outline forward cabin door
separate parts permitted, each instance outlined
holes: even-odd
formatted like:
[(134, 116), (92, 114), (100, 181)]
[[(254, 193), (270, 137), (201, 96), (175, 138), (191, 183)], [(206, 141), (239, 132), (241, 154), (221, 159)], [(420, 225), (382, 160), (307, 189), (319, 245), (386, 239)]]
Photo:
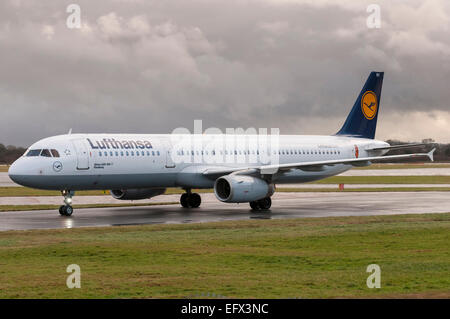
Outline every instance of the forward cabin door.
[(77, 169), (80, 170), (85, 170), (89, 169), (89, 152), (86, 143), (84, 139), (78, 139), (76, 140), (72, 140), (73, 145), (74, 145), (77, 157)]
[(175, 164), (172, 158), (172, 146), (170, 140), (169, 140), (164, 143), (166, 150), (166, 160), (165, 167), (168, 168), (175, 168), (176, 165)]

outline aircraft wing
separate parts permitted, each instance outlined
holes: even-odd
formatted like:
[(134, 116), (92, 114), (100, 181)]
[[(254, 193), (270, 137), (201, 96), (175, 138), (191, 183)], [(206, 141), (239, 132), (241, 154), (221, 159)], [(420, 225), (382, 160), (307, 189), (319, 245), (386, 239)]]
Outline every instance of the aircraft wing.
[(258, 173), (264, 175), (271, 175), (281, 171), (287, 171), (293, 169), (298, 169), (306, 171), (322, 171), (327, 166), (331, 166), (339, 164), (346, 164), (356, 166), (364, 166), (375, 160), (382, 160), (405, 159), (428, 157), (433, 162), (433, 155), (435, 148), (428, 153), (421, 153), (398, 155), (369, 157), (333, 160), (320, 161), (304, 162), (281, 164), (255, 166), (251, 166), (244, 168), (241, 167), (237, 168), (220, 168), (206, 169), (203, 173), (203, 175), (210, 176), (220, 176), (232, 173), (248, 175)]

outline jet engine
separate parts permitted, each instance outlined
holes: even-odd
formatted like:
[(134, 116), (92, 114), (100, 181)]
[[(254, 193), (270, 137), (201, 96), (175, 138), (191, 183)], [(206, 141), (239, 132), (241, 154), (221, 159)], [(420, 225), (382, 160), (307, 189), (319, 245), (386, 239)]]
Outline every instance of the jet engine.
[(269, 184), (265, 181), (259, 178), (243, 175), (227, 175), (219, 178), (215, 181), (214, 188), (215, 195), (217, 199), (223, 202), (237, 203), (244, 202), (250, 202), (262, 199), (273, 195), (275, 188), (273, 184)]
[(110, 192), (113, 198), (121, 200), (135, 200), (146, 199), (159, 195), (163, 194), (165, 192), (165, 188), (150, 188), (148, 189), (133, 189), (115, 190), (111, 190)]

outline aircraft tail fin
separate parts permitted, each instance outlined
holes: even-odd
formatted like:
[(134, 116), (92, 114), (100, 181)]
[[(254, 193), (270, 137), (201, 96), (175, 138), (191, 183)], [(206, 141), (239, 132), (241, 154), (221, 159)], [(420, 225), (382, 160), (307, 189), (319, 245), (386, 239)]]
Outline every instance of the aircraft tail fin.
[(336, 135), (342, 135), (374, 139), (375, 135), (376, 127), (380, 104), (381, 94), (384, 72), (371, 72), (366, 82), (356, 100), (353, 107), (344, 124), (340, 130)]

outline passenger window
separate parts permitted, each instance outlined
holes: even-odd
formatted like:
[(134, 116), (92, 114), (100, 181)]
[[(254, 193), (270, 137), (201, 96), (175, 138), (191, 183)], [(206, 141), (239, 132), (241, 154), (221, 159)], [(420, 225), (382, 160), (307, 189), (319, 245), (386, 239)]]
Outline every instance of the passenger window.
[(102, 152), (100, 150), (99, 155), (100, 156), (102, 156)]
[(104, 152), (104, 156), (107, 156), (108, 154), (105, 150)]
[(49, 150), (47, 149), (43, 149), (41, 153), (41, 156), (46, 157), (52, 157), (52, 156)]
[(53, 157), (60, 157), (59, 152), (55, 149), (51, 149), (51, 154), (52, 152)]
[(158, 150), (157, 153), (158, 157), (160, 154), (160, 152)]

